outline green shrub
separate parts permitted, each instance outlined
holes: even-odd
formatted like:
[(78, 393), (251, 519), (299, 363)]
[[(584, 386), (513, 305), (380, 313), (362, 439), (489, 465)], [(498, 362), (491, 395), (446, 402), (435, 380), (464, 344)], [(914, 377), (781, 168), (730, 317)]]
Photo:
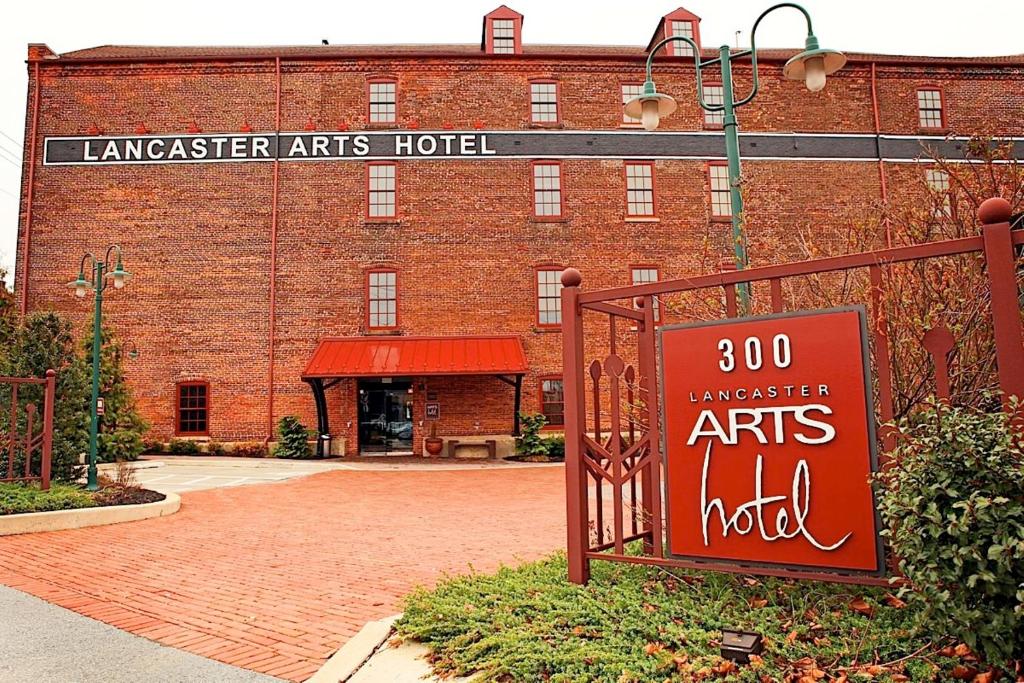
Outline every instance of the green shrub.
[[(79, 463), (79, 456), (88, 452), (89, 428), (90, 375), (73, 336), (71, 322), (54, 312), (29, 314), (13, 334), (13, 341), (4, 358), (0, 375), (26, 377), (43, 377), (48, 369), (56, 370), (56, 392), (54, 412), (51, 470), (54, 480), (75, 481), (83, 470)], [(25, 386), (20, 389), (19, 399), (42, 406), (43, 386)], [(10, 405), (10, 387), (6, 385), (0, 387), (0, 405)], [(9, 418), (4, 411), (0, 411), (0, 428), (6, 429)]]
[(313, 457), (314, 453), (309, 444), (310, 432), (296, 416), (285, 416), (280, 419), (277, 430), (278, 438), (278, 444), (274, 451), (274, 456), (280, 458), (305, 459)]
[(546, 417), (542, 414), (536, 414), (520, 413), (521, 435), (516, 438), (515, 445), (516, 454), (525, 456), (536, 455), (548, 455), (548, 441), (540, 436), (540, 432), (547, 423)]
[(226, 454), (226, 448), (222, 443), (215, 441), (211, 441), (206, 444), (205, 453), (212, 456), (222, 456)]
[(263, 458), (269, 457), (267, 446), (259, 442), (250, 442), (248, 443), (239, 443), (234, 445), (229, 454), (236, 457)]
[(164, 453), (166, 446), (162, 441), (150, 439), (145, 439), (143, 442), (143, 453), (154, 454)]
[(555, 435), (545, 439), (547, 452), (548, 457), (565, 459), (565, 439), (564, 435)]
[(200, 453), (199, 445), (193, 441), (185, 439), (172, 439), (168, 445), (167, 452), (173, 455), (192, 455)]
[(0, 483), (0, 515), (73, 509), (92, 507), (97, 505), (92, 495), (78, 486), (53, 482), (48, 492), (42, 491), (35, 485)]
[[(104, 414), (99, 416), (98, 455), (99, 462), (120, 462), (137, 460), (144, 449), (143, 436), (150, 427), (136, 410), (134, 399), (126, 379), (123, 364), (125, 352), (108, 327), (104, 326), (101, 331), (100, 370), (100, 394), (104, 400)], [(93, 338), (91, 333), (82, 340), (83, 361), (91, 368)], [(83, 409), (89, 412), (91, 407), (88, 401)]]
[(952, 635), (962, 640), (992, 664), (1006, 667), (1011, 660), (1024, 658), (1024, 449), (1005, 412), (987, 413), (968, 407), (954, 407), (932, 404), (902, 423), (892, 466), (876, 477), (882, 489), (879, 507), (893, 551), (912, 588), (904, 589), (909, 601), (920, 608), (921, 624), (934, 633)]

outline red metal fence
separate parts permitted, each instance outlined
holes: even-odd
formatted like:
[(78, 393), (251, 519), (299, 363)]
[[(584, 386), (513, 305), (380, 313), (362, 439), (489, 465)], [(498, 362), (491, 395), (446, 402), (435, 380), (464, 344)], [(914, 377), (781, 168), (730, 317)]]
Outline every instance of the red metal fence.
[[(53, 426), (53, 413), (55, 394), (55, 371), (48, 370), (44, 379), (34, 378), (0, 377), (0, 389), (5, 400), (10, 402), (2, 414), (3, 422), (0, 428), (0, 482), (20, 482), (39, 481), (42, 491), (50, 488)], [(42, 410), (37, 403), (40, 399), (42, 404)]]
[[(582, 274), (571, 268), (562, 274), (562, 314), (565, 408), (568, 550), (569, 580), (580, 584), (589, 579), (591, 559), (728, 571), (747, 571), (736, 566), (667, 558), (664, 551), (664, 508), (662, 498), (662, 457), (659, 433), (659, 399), (656, 345), (656, 304), (670, 294), (718, 290), (727, 317), (738, 317), (737, 286), (746, 283), (756, 293), (767, 284), (771, 313), (784, 312), (784, 284), (788, 279), (867, 270), (869, 281), (875, 401), (881, 424), (894, 420), (892, 356), (883, 303), (887, 270), (896, 265), (951, 256), (974, 255), (986, 276), (999, 386), (1005, 401), (1011, 396), (1024, 397), (1024, 338), (1022, 334), (1016, 251), (1024, 242), (1024, 230), (1010, 229), (1010, 205), (1002, 199), (987, 200), (977, 213), (984, 228), (979, 236), (811, 260), (591, 292), (581, 291)], [(923, 345), (933, 361), (935, 395), (949, 398), (948, 353), (955, 343), (951, 331), (941, 324), (924, 334)], [(757, 573), (863, 583), (885, 581), (858, 576), (760, 567)], [(584, 333), (584, 315), (606, 318), (588, 338)], [(893, 436), (881, 431), (883, 452), (892, 449)], [(641, 554), (626, 554), (626, 544), (642, 541)]]

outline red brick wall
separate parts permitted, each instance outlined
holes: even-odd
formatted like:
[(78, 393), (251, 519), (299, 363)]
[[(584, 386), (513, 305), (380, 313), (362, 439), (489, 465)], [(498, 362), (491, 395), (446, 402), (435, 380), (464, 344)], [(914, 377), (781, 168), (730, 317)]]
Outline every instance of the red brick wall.
[[(16, 287), (21, 295), (28, 271), (28, 309), (69, 312), (84, 330), (92, 305), (72, 298), (63, 284), (74, 277), (81, 252), (120, 243), (135, 280), (106, 299), (105, 316), (120, 338), (133, 341), (141, 355), (128, 363), (128, 376), (156, 438), (173, 436), (174, 383), (186, 378), (210, 381), (212, 437), (222, 441), (267, 437), (271, 210), (274, 172), (272, 163), (81, 167), (44, 167), (39, 164), (43, 137), (84, 134), (93, 124), (108, 134), (132, 134), (141, 122), (153, 133), (184, 132), (193, 120), (203, 131), (272, 130), (275, 124), (275, 65), (265, 61), (196, 64), (77, 66), (43, 62), (30, 260), (23, 262), (25, 203), (23, 198)], [(365, 222), (365, 167), (360, 161), (280, 164), (273, 419), (292, 413), (315, 426), (313, 395), (298, 378), (317, 341), (324, 336), (364, 334), (364, 271), (386, 265), (399, 270), (401, 334), (515, 333), (521, 335), (532, 368), (524, 383), (523, 410), (538, 411), (537, 376), (560, 372), (561, 332), (536, 328), (534, 267), (547, 264), (580, 268), (587, 289), (629, 284), (630, 265), (657, 265), (663, 279), (698, 272), (729, 256), (727, 223), (711, 222), (704, 161), (656, 162), (658, 221), (627, 221), (622, 160), (565, 160), (562, 164), (564, 221), (532, 221), (529, 162), (524, 160), (398, 162), (400, 220), (387, 226)], [(282, 80), (282, 130), (301, 130), (310, 119), (321, 130), (365, 127), (367, 78), (387, 76), (398, 80), (399, 126), (468, 129), (479, 119), (487, 129), (529, 128), (528, 81), (548, 77), (560, 82), (562, 125), (569, 129), (615, 129), (621, 125), (621, 83), (642, 79), (642, 61), (416, 60), (383, 59), (375, 61), (285, 62)], [(748, 229), (754, 263), (776, 262), (796, 253), (794, 223), (820, 224), (822, 240), (836, 237), (832, 226), (861, 220), (881, 197), (877, 163), (758, 161), (744, 163)], [(880, 66), (877, 80), (882, 128), (885, 133), (917, 134), (916, 89), (924, 84), (941, 84), (951, 131), (1024, 135), (1022, 70)], [(866, 63), (853, 64), (816, 95), (780, 78), (778, 64), (765, 63), (758, 98), (739, 113), (745, 131), (874, 132), (870, 72)], [(512, 389), (492, 378), (427, 380), (442, 402), (442, 434), (507, 431), (511, 424)], [(659, 69), (659, 89), (677, 96), (680, 111), (663, 122), (666, 130), (700, 130), (704, 119), (694, 99), (693, 68), (669, 61)], [(328, 391), (332, 433), (347, 435), (351, 452), (355, 447), (354, 383), (347, 381)], [(889, 183), (890, 193), (900, 192), (910, 174), (905, 164)], [(750, 87), (749, 68), (736, 67), (737, 92)]]

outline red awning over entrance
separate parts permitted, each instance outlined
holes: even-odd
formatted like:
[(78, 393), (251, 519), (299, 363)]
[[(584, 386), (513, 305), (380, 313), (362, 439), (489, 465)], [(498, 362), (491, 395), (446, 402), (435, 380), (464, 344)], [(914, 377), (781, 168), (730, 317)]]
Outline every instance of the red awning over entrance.
[(328, 338), (320, 342), (302, 375), (303, 379), (323, 378), (452, 375), (523, 375), (528, 369), (525, 354), (520, 339), (515, 336), (455, 336), (449, 337), (370, 337)]

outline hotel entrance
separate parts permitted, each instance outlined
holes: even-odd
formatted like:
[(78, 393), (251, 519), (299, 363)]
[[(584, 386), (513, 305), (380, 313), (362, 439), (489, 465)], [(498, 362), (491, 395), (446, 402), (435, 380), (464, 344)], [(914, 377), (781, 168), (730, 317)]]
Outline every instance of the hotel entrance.
[(411, 390), (411, 381), (405, 380), (390, 381), (385, 379), (358, 380), (358, 434), (360, 454), (367, 455), (412, 454), (413, 422), (413, 408)]

